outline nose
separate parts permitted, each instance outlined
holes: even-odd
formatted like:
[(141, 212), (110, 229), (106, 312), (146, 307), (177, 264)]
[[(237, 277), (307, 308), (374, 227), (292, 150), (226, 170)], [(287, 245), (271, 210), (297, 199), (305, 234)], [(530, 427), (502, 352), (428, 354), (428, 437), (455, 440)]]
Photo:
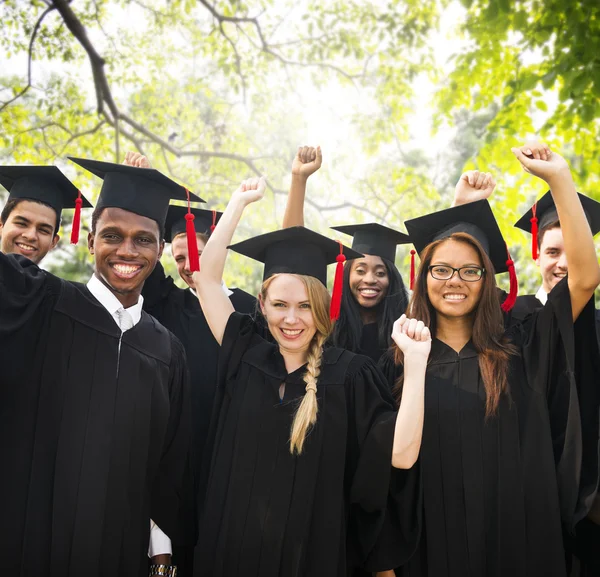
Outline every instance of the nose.
[(35, 227), (36, 226), (31, 226), (27, 228), (21, 233), (21, 235), (24, 239), (34, 241), (37, 237), (37, 231)]
[(134, 240), (130, 238), (124, 238), (122, 242), (118, 246), (116, 254), (121, 257), (128, 258), (135, 257), (138, 253)]
[(284, 319), (287, 324), (292, 324), (292, 325), (296, 323), (298, 319), (295, 308), (293, 307), (289, 307), (286, 313), (285, 319)]
[(367, 284), (374, 284), (377, 282), (377, 278), (373, 272), (369, 271), (363, 278), (363, 282)]
[(188, 274), (192, 273), (191, 272), (189, 257), (189, 256), (190, 255), (186, 256), (185, 265), (185, 272)]
[(564, 250), (561, 254), (559, 260), (558, 258), (557, 266), (562, 269), (566, 271), (568, 267), (567, 262), (566, 252)]
[(449, 286), (462, 286), (463, 281), (462, 280), (459, 275), (458, 271), (454, 270), (452, 276), (445, 283)]

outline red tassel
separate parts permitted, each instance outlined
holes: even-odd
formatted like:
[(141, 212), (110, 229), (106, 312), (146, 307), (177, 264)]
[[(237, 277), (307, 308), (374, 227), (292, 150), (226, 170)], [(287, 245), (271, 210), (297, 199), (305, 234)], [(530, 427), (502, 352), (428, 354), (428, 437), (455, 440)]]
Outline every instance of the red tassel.
[(343, 244), (338, 241), (340, 246), (340, 253), (336, 257), (336, 261), (337, 261), (333, 287), (330, 308), (330, 320), (337, 320), (340, 315), (343, 286), (344, 263), (347, 259), (343, 253)]
[(502, 310), (506, 312), (510, 311), (514, 306), (517, 298), (518, 292), (518, 283), (514, 263), (510, 256), (507, 247), (508, 260), (505, 262), (508, 268), (509, 276), (509, 280), (510, 284), (509, 293), (505, 300), (501, 306)]
[(410, 252), (411, 256), (410, 269), (410, 290), (413, 290), (414, 286), (415, 278), (415, 256), (416, 252), (413, 248)]
[(212, 234), (214, 231), (216, 227), (216, 220), (217, 212), (216, 210), (212, 210), (212, 224), (210, 228), (210, 233)]
[(80, 191), (78, 191), (78, 196), (75, 202), (75, 210), (72, 222), (71, 237), (71, 244), (77, 244), (79, 240), (80, 229), (81, 215), (81, 210), (83, 202)]
[(186, 187), (186, 192), (188, 199), (188, 212), (185, 216), (186, 224), (186, 231), (188, 250), (188, 254), (191, 272), (196, 272), (200, 270), (200, 267), (196, 233), (194, 223), (195, 216), (191, 211), (190, 199), (189, 195), (189, 191)]
[(532, 208), (533, 216), (530, 220), (531, 224), (532, 244), (532, 259), (537, 260), (539, 255), (538, 252), (538, 219), (536, 215), (537, 205), (537, 201)]

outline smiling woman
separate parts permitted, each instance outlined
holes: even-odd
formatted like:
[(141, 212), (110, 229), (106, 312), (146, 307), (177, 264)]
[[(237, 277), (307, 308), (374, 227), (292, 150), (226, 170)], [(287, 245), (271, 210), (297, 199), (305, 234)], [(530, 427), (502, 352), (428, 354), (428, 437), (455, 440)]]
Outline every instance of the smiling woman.
[[(498, 577), (567, 577), (562, 529), (570, 530), (587, 514), (598, 479), (597, 434), (588, 441), (583, 432), (598, 430), (597, 393), (584, 412), (579, 412), (577, 393), (597, 386), (594, 375), (576, 363), (577, 335), (595, 331), (593, 292), (600, 279), (592, 238), (565, 161), (553, 152), (545, 160), (525, 156), (529, 146), (512, 150), (525, 168), (549, 182), (561, 219), (570, 266), (570, 277), (559, 282), (549, 296), (547, 306), (505, 331), (494, 274), (511, 268), (503, 238), (486, 199), (407, 221), (406, 226), (420, 251), (421, 263), (409, 309), (411, 314), (430, 325), (433, 338), (425, 385), (425, 421), (420, 459), (424, 487), (423, 514), (427, 523), (416, 554), (395, 574), (455, 577), (466, 575), (494, 575)], [(402, 351), (396, 347), (394, 358), (386, 357), (381, 364), (399, 399), (404, 397), (407, 364)], [(573, 331), (575, 319), (580, 329)]]

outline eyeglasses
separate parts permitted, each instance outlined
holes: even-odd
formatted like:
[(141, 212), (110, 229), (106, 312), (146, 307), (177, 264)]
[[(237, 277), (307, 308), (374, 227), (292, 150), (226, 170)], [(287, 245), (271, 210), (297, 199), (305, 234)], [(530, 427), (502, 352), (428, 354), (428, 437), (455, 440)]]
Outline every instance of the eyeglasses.
[(460, 279), (466, 282), (478, 282), (483, 276), (485, 269), (481, 267), (466, 266), (466, 267), (455, 268), (444, 265), (430, 265), (428, 269), (432, 277), (437, 280), (449, 280), (453, 277), (455, 273), (458, 273)]

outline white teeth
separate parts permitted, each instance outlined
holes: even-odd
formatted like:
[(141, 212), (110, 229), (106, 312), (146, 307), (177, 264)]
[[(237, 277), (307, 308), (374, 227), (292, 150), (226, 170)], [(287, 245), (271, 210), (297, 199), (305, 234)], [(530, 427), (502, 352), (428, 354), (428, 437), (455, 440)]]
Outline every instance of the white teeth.
[(374, 296), (378, 294), (378, 291), (370, 289), (361, 289), (359, 292), (364, 295), (370, 296)]
[(120, 273), (125, 274), (130, 274), (137, 271), (141, 267), (137, 266), (130, 266), (116, 264), (112, 266)]
[(295, 330), (285, 329), (281, 329), (286, 335), (293, 336), (300, 334), (303, 331), (301, 330)]
[(21, 243), (16, 243), (17, 245), (18, 246), (24, 250), (32, 251), (36, 250), (35, 247)]
[(446, 300), (462, 300), (466, 299), (466, 295), (456, 294), (447, 294), (442, 297)]

